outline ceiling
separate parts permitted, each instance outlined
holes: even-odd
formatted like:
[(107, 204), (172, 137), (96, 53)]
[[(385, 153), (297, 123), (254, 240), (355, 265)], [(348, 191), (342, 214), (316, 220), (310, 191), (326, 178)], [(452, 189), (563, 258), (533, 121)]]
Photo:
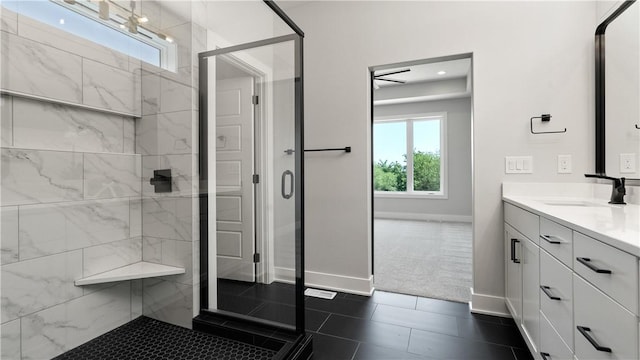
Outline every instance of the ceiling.
[[(412, 71), (386, 76), (384, 77), (393, 80), (405, 81), (406, 84), (413, 83), (425, 82), (467, 77), (469, 75), (471, 67), (471, 62), (470, 58), (461, 59), (432, 63), (398, 67), (375, 71), (375, 75), (383, 74), (406, 69), (410, 69)], [(402, 84), (384, 81), (376, 80), (376, 84), (380, 87), (397, 86), (402, 86)], [(445, 72), (445, 74), (439, 75), (440, 70)]]

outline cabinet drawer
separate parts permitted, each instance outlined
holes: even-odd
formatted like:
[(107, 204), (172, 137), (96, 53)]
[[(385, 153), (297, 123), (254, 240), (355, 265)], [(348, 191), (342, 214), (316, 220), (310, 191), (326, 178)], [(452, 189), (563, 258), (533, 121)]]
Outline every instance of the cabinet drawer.
[(560, 335), (565, 343), (573, 350), (573, 298), (572, 271), (543, 250), (540, 254), (540, 306), (541, 310)]
[(574, 231), (573, 237), (574, 243), (574, 271), (621, 304), (629, 310), (636, 314), (638, 313), (637, 305), (638, 299), (638, 262), (636, 257)]
[(540, 219), (540, 246), (562, 262), (564, 264), (571, 268), (573, 265), (572, 257), (573, 251), (573, 241), (572, 230), (566, 227), (542, 217)]
[(544, 314), (541, 314), (540, 335), (540, 346), (539, 351), (543, 360), (573, 360), (573, 352), (562, 339), (560, 335), (556, 331)]
[[(575, 320), (574, 324), (575, 352), (576, 357), (583, 360), (594, 359), (616, 359), (625, 360), (638, 358), (638, 328), (636, 316), (624, 308), (580, 277), (574, 274), (574, 292)], [(596, 346), (609, 348), (611, 352), (604, 351), (596, 349)], [(583, 333), (577, 329), (582, 326)]]
[(522, 209), (508, 203), (504, 203), (504, 220), (530, 240), (539, 246), (539, 216)]

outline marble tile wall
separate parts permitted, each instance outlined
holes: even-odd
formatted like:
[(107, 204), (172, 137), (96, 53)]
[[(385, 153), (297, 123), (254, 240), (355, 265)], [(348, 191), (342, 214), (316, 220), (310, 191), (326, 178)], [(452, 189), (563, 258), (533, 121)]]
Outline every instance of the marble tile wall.
[[(101, 113), (89, 110), (24, 98), (14, 97), (13, 102), (13, 146), (21, 148), (84, 152), (109, 152), (124, 153), (124, 143), (123, 134), (125, 124), (134, 124), (131, 119), (123, 116)], [(46, 123), (43, 119), (47, 119)]]
[(128, 282), (81, 287), (74, 286), (74, 280), (142, 260), (142, 156), (135, 153), (134, 118), (12, 96), (2, 96), (2, 111), (3, 137), (0, 166), (2, 194), (0, 211), (1, 231), (1, 295), (2, 359), (40, 359), (53, 357), (142, 314), (142, 284)]
[(11, 146), (13, 143), (12, 133), (12, 129), (13, 123), (12, 122), (13, 102), (11, 97), (0, 95), (0, 146)]
[[(81, 104), (82, 100), (82, 58), (73, 54), (6, 32), (2, 32), (1, 36), (2, 76), (1, 88), (31, 95), (46, 97)], [(42, 79), (49, 79), (43, 82)]]
[[(0, 96), (1, 207), (2, 235), (0, 244), (2, 281), (0, 326), (2, 335), (2, 359), (35, 359), (50, 358), (143, 314), (182, 326), (191, 327), (191, 319), (199, 309), (198, 266), (197, 128), (197, 51), (204, 51), (206, 31), (190, 22), (191, 2), (175, 2), (168, 6), (152, 1), (138, 2), (137, 11), (159, 21), (156, 27), (175, 39), (178, 45), (176, 71), (161, 69), (3, 9), (0, 13), (0, 88), (15, 94)], [(142, 260), (186, 267), (184, 275), (81, 287), (72, 284), (77, 279)], [(171, 168), (174, 174), (173, 193), (157, 195), (147, 183), (154, 169)], [(72, 104), (87, 105), (83, 109)]]
[(21, 319), (21, 325), (22, 359), (29, 359), (38, 360), (50, 358), (52, 354), (60, 354), (128, 322), (131, 318), (131, 283), (123, 282), (103, 290), (27, 315)]
[(18, 93), (113, 111), (133, 116), (141, 116), (140, 70), (140, 60), (133, 58), (61, 30), (56, 29), (24, 16), (15, 14), (3, 8), (1, 39), (1, 54), (2, 66), (0, 88)]
[(136, 151), (142, 155), (142, 178), (152, 177), (154, 169), (172, 169), (172, 193), (156, 194), (152, 186), (146, 183), (142, 185), (143, 198), (142, 203), (142, 252), (144, 260), (164, 264), (184, 267), (187, 271), (183, 275), (143, 281), (143, 314), (182, 326), (191, 327), (191, 319), (200, 309), (195, 299), (199, 298), (199, 286), (193, 274), (198, 268), (195, 254), (199, 245), (197, 229), (199, 225), (197, 155), (198, 120), (197, 93), (197, 53), (204, 50), (204, 41), (206, 34), (191, 21), (191, 15), (198, 11), (192, 2), (164, 1), (160, 2), (142, 2), (141, 9), (162, 32), (174, 38), (177, 45), (177, 65), (174, 73), (145, 64), (141, 65), (142, 117), (136, 124)]
[[(3, 11), (1, 32), (2, 62), (0, 88), (26, 96), (2, 95), (0, 105), (1, 143), (1, 196), (0, 219), (2, 223), (1, 254), (1, 305), (2, 359), (37, 359), (50, 358), (108, 331), (142, 314), (142, 284), (128, 282), (81, 287), (73, 285), (76, 279), (124, 266), (142, 259), (142, 156), (135, 153), (135, 119), (127, 114), (140, 114), (140, 74), (128, 70), (139, 67), (139, 62), (96, 45), (59, 33), (31, 19)], [(105, 112), (66, 105), (55, 100), (109, 110)], [(53, 100), (41, 101), (32, 96)]]

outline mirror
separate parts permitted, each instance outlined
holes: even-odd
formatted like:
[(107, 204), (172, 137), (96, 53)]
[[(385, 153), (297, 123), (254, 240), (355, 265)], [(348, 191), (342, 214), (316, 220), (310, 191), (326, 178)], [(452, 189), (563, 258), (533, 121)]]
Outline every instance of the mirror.
[[(640, 173), (640, 6), (634, 1), (626, 1), (608, 18), (599, 26), (596, 36), (596, 172), (615, 177), (640, 178)], [(606, 31), (606, 48), (605, 45), (605, 29)]]

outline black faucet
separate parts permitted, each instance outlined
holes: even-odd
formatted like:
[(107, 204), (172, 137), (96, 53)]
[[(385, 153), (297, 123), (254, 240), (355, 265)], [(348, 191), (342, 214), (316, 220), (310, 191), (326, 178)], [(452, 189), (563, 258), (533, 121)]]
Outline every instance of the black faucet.
[(611, 197), (609, 204), (622, 204), (622, 205), (626, 204), (624, 201), (624, 197), (626, 193), (625, 183), (626, 179), (625, 177), (617, 178), (604, 175), (600, 174), (585, 174), (585, 177), (605, 179), (612, 180), (613, 182)]

